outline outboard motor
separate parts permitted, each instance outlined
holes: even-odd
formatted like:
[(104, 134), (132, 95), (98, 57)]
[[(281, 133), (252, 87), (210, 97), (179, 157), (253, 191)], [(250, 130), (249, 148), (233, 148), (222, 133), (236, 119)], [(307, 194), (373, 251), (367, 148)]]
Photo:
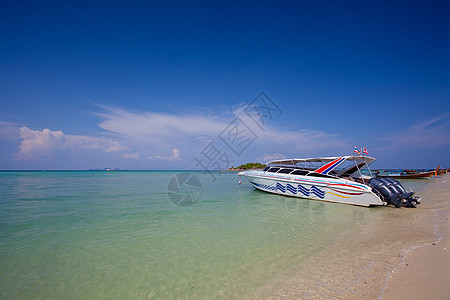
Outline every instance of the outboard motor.
[(403, 186), (396, 180), (392, 178), (387, 177), (385, 178), (374, 178), (370, 179), (368, 183), (372, 188), (373, 191), (379, 195), (388, 203), (392, 204), (396, 207), (414, 207), (420, 203), (420, 198), (416, 196), (413, 196), (414, 192), (407, 192)]

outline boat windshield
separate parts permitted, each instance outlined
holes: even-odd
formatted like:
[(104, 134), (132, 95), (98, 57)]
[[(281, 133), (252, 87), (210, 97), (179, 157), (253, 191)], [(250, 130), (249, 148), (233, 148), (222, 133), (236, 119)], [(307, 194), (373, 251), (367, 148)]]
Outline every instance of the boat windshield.
[(336, 175), (340, 177), (343, 176), (349, 176), (355, 173), (357, 173), (366, 168), (370, 170), (368, 166), (365, 161), (360, 162), (352, 161), (346, 161), (347, 164), (340, 166), (340, 168), (335, 169)]
[[(272, 167), (280, 168), (282, 170), (276, 170), (280, 173), (288, 172), (284, 169), (290, 169), (295, 168), (296, 170), (290, 173), (297, 175), (305, 175), (312, 171), (312, 172), (334, 177), (352, 177), (357, 174), (359, 178), (363, 169), (367, 169), (370, 175), (372, 175), (368, 166), (375, 160), (375, 158), (364, 156), (343, 156), (339, 157), (312, 158), (306, 159), (293, 159), (277, 160), (267, 163)], [(298, 170), (302, 170), (302, 172), (298, 172)]]

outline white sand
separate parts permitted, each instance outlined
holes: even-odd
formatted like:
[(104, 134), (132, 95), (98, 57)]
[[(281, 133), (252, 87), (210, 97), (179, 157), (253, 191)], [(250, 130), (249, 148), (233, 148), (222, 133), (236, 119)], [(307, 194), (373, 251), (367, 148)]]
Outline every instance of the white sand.
[(439, 178), (431, 180), (419, 194), (422, 198), (422, 204), (417, 208), (400, 208), (388, 207), (372, 208), (375, 217), (371, 221), (338, 236), (334, 244), (319, 252), (280, 276), (275, 278), (246, 298), (253, 299), (424, 299), (450, 299), (450, 268), (449, 237), (450, 175), (445, 175)]
[(447, 206), (433, 208), (436, 214), (432, 220), (436, 225), (436, 233), (438, 237), (437, 241), (415, 249), (408, 253), (401, 265), (395, 270), (389, 278), (387, 286), (382, 295), (382, 299), (450, 299), (450, 241), (449, 234), (450, 230), (449, 215), (450, 192), (447, 184), (447, 188), (441, 188), (435, 191), (427, 190), (427, 196), (436, 197), (441, 197), (445, 196), (447, 200)]

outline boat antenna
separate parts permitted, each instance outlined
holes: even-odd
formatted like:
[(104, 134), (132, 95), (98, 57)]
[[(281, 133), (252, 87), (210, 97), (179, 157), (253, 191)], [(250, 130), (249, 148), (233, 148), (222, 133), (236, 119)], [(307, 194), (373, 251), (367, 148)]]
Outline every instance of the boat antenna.
[(370, 177), (373, 177), (373, 175), (370, 168), (369, 169), (369, 165), (367, 163), (365, 155), (364, 157), (364, 162), (368, 171), (369, 171)]
[(360, 176), (360, 177), (364, 184), (366, 184), (364, 180), (363, 176), (358, 165), (356, 161), (356, 159), (354, 159), (354, 162)]

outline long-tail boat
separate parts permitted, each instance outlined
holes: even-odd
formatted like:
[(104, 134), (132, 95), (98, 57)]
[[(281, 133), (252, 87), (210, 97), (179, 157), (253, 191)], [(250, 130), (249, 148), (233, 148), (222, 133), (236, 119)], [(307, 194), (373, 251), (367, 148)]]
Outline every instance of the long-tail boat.
[(437, 176), (440, 168), (440, 165), (438, 168), (434, 170), (421, 172), (412, 170), (403, 170), (402, 172), (394, 173), (378, 173), (374, 176), (383, 178), (384, 177), (388, 177), (398, 179), (412, 179), (429, 178), (433, 176)]

